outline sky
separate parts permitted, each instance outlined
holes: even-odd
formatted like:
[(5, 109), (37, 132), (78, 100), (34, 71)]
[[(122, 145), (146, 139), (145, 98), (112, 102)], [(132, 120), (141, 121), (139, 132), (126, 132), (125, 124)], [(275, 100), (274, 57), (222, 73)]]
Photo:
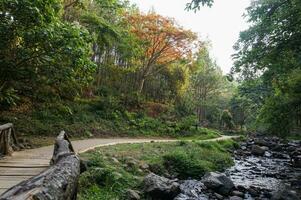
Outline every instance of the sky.
[(243, 16), (245, 10), (250, 4), (251, 0), (215, 0), (214, 5), (210, 8), (204, 7), (195, 13), (194, 11), (186, 11), (185, 9), (186, 3), (191, 0), (130, 0), (130, 2), (134, 3), (139, 7), (142, 12), (147, 12), (151, 9), (164, 16), (173, 17), (180, 25), (197, 33), (201, 40), (209, 40), (211, 44), (210, 54), (216, 61), (226, 75), (229, 72), (233, 64), (231, 56), (234, 53), (233, 46), (238, 39), (240, 31), (247, 29), (248, 25), (245, 18)]

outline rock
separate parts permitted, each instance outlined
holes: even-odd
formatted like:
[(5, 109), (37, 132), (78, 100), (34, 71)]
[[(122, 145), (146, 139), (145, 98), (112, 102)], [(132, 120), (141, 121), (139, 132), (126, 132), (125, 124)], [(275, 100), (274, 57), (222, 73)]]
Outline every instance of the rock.
[(243, 186), (242, 185), (238, 185), (237, 187), (236, 185), (236, 189), (241, 192), (246, 192), (247, 189)]
[(233, 190), (232, 195), (240, 197), (244, 197), (244, 193), (243, 193), (239, 191), (234, 191)]
[(254, 144), (254, 141), (250, 140), (247, 141), (247, 146), (250, 146)]
[(140, 165), (140, 168), (143, 170), (148, 170), (149, 169), (149, 165), (145, 163), (144, 163)]
[(264, 155), (266, 157), (271, 157), (272, 155), (270, 152), (266, 151)]
[(254, 187), (250, 186), (252, 187), (248, 188), (248, 193), (253, 197), (258, 197), (260, 195), (260, 191), (258, 191), (258, 189)]
[(144, 179), (144, 191), (153, 198), (159, 200), (159, 199), (166, 200), (173, 199), (180, 193), (180, 189), (179, 185), (176, 181), (165, 178), (152, 173), (149, 173)]
[(291, 161), (292, 159), (292, 162), (293, 166), (297, 168), (301, 168), (301, 155), (297, 155), (297, 156), (292, 157)]
[(206, 189), (206, 188), (204, 184), (202, 182), (194, 180), (185, 180), (180, 186), (181, 195), (180, 193), (174, 200), (207, 200), (209, 199), (207, 195), (202, 192)]
[(117, 164), (120, 163), (118, 159), (114, 157), (111, 158), (113, 162)]
[(134, 190), (128, 189), (126, 192), (128, 199), (133, 200), (140, 200), (141, 198), (138, 191)]
[(294, 152), (296, 148), (295, 146), (289, 146), (289, 148), (288, 146), (286, 150), (289, 152)]
[(274, 200), (300, 200), (300, 199), (295, 191), (285, 188), (284, 188), (280, 190), (279, 190), (274, 193), (273, 194), (271, 199)]
[(264, 197), (270, 199), (271, 199), (272, 195), (271, 192), (265, 191), (263, 194)]
[(263, 156), (266, 150), (263, 148), (257, 145), (253, 145), (251, 151), (252, 154), (258, 156)]
[(201, 197), (197, 198), (195, 197), (190, 197), (184, 194), (180, 194), (175, 198), (173, 199), (176, 200), (209, 200), (209, 198), (207, 197)]
[(225, 198), (223, 196), (217, 193), (214, 193), (214, 196), (219, 200), (223, 200)]
[(289, 156), (286, 154), (278, 152), (273, 152), (272, 156), (275, 158), (282, 159), (289, 159)]
[(288, 146), (291, 147), (293, 147), (295, 149), (301, 146), (301, 142), (296, 140), (294, 141), (295, 140), (288, 142)]
[(265, 137), (265, 139), (261, 138), (255, 138), (254, 141), (255, 144), (259, 146), (268, 146), (269, 144), (269, 143), (266, 139)]
[(283, 146), (278, 144), (279, 145), (276, 145), (270, 149), (273, 151), (275, 151), (279, 152), (283, 150)]
[(299, 168), (301, 168), (301, 148), (298, 148), (294, 150), (295, 151), (290, 152), (290, 158), (294, 167)]
[(211, 173), (207, 173), (203, 178), (202, 181), (206, 187), (210, 188), (211, 189), (220, 194), (224, 195), (228, 195), (234, 187), (234, 185), (231, 179), (229, 178), (224, 174), (216, 172), (209, 172)]
[(293, 178), (291, 178), (290, 183), (291, 181), (291, 185), (292, 187), (301, 189), (301, 174), (297, 175), (296, 177), (295, 174)]
[(231, 200), (243, 200), (243, 198), (236, 196), (232, 196), (228, 199)]

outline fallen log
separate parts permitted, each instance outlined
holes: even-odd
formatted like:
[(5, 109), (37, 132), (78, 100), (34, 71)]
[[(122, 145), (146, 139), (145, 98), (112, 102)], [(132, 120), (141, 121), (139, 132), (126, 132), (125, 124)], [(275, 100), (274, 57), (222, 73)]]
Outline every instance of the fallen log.
[(12, 123), (6, 123), (8, 124), (1, 125), (0, 128), (0, 154), (5, 155), (10, 155), (12, 154), (14, 150), (18, 150), (20, 149), (19, 145)]
[(51, 166), (46, 170), (38, 175), (20, 183), (6, 191), (5, 193), (0, 196), (0, 200), (75, 200), (77, 195), (77, 189), (78, 181), (80, 173), (80, 159), (75, 153), (71, 143), (68, 138), (65, 132), (61, 132), (57, 138), (55, 142), (53, 156), (51, 160)]

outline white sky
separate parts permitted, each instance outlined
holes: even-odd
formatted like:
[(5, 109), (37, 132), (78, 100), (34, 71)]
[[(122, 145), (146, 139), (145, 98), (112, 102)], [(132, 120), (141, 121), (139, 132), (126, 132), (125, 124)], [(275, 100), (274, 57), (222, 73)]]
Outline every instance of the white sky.
[(249, 6), (251, 0), (215, 0), (213, 7), (209, 8), (205, 6), (195, 13), (192, 11), (185, 11), (186, 3), (191, 0), (130, 0), (130, 2), (134, 3), (139, 7), (141, 11), (146, 12), (153, 8), (158, 13), (164, 16), (173, 17), (182, 26), (199, 34), (201, 39), (206, 40), (210, 40), (212, 45), (211, 52), (211, 56), (216, 59), (217, 63), (222, 69), (224, 73), (228, 73), (233, 63), (230, 56), (234, 53), (233, 46), (236, 41), (237, 41), (240, 31), (244, 30), (248, 27), (246, 21), (242, 16), (245, 12), (245, 8)]

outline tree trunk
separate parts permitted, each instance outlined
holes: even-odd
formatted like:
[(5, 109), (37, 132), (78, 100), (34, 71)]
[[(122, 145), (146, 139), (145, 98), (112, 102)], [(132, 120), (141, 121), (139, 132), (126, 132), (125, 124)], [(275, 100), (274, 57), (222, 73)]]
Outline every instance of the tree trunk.
[(140, 95), (143, 91), (145, 80), (145, 79), (143, 76), (140, 81), (138, 91)]
[(71, 143), (65, 133), (61, 132), (57, 138), (54, 147), (54, 151), (53, 156), (51, 160), (51, 166), (46, 170), (38, 175), (31, 178), (18, 184), (10, 189), (0, 196), (0, 200), (43, 200), (75, 200), (77, 195), (77, 189), (78, 181), (80, 173), (80, 161), (78, 157), (75, 153)]

